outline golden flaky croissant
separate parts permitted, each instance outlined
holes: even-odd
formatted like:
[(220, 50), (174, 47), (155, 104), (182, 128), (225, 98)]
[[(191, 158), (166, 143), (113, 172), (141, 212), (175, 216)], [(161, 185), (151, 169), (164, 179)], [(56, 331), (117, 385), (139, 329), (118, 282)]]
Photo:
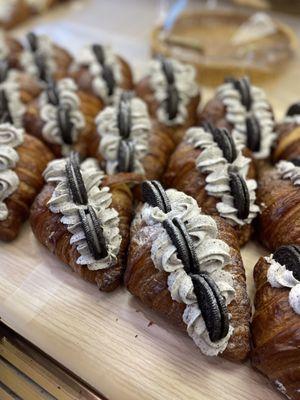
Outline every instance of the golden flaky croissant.
[(195, 69), (190, 65), (185, 64), (173, 59), (155, 59), (150, 62), (148, 74), (136, 85), (136, 94), (140, 97), (147, 103), (150, 115), (155, 119), (163, 131), (167, 132), (177, 144), (179, 143), (184, 135), (187, 128), (196, 124), (197, 120), (197, 111), (201, 98), (199, 89), (195, 79)]
[(112, 291), (120, 284), (124, 272), (132, 211), (132, 195), (127, 183), (127, 177), (121, 174), (106, 178), (103, 173), (98, 167), (96, 160), (89, 159), (80, 165), (77, 157), (72, 153), (69, 159), (58, 159), (49, 164), (44, 175), (47, 183), (36, 199), (32, 207), (30, 220), (33, 232), (37, 239), (62, 261), (68, 265), (85, 280), (97, 284), (100, 290), (107, 291)]
[(0, 4), (0, 6), (2, 9), (0, 21), (0, 27), (5, 29), (9, 29), (25, 21), (31, 14), (30, 8), (26, 0), (6, 0)]
[(8, 123), (2, 123), (0, 126), (0, 240), (9, 241), (15, 239), (19, 232), (23, 222), (28, 218), (31, 204), (43, 185), (43, 180), (42, 173), (48, 162), (54, 157), (51, 153), (41, 141), (25, 133), (21, 130)]
[[(202, 214), (195, 200), (181, 192), (171, 189), (164, 191), (157, 181), (146, 181), (142, 190), (148, 202), (139, 208), (131, 227), (131, 237), (125, 279), (125, 284), (129, 291), (146, 305), (167, 319), (180, 330), (188, 333), (204, 354), (211, 355), (221, 354), (228, 359), (238, 361), (246, 359), (250, 349), (249, 338), (250, 305), (246, 289), (245, 273), (239, 249), (238, 239), (234, 230), (220, 218), (215, 218)], [(202, 303), (196, 304), (202, 297)]]
[(78, 90), (77, 86), (71, 78), (66, 78), (56, 82), (50, 81), (46, 89), (38, 98), (28, 105), (24, 118), (24, 125), (28, 132), (42, 140), (46, 143), (56, 156), (67, 155), (72, 149), (77, 151), (83, 156), (87, 156), (91, 145), (97, 138), (96, 128), (94, 120), (96, 116), (103, 106), (100, 100), (89, 94)]
[(253, 366), (269, 378), (273, 385), (290, 400), (300, 400), (300, 394), (300, 274), (299, 245), (283, 246), (275, 251), (274, 255), (265, 258), (261, 257), (254, 268), (254, 276), (256, 288), (255, 303), (255, 311), (252, 324), (252, 337), (253, 341), (252, 360)]
[(223, 128), (217, 129), (207, 123), (205, 127), (191, 128), (187, 131), (185, 138), (172, 155), (166, 172), (164, 176), (164, 182), (167, 187), (178, 189), (193, 197), (205, 213), (221, 216), (234, 227), (238, 235), (239, 244), (243, 245), (249, 240), (252, 231), (251, 222), (258, 212), (258, 207), (255, 203), (256, 173), (251, 157), (251, 152), (240, 143), (235, 142), (227, 130)]

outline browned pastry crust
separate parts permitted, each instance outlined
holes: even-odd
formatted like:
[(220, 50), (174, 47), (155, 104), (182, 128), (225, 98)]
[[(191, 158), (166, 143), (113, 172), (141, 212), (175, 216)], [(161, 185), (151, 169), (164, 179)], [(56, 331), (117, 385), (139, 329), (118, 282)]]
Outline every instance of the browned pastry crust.
[(23, 49), (23, 46), (16, 39), (9, 35), (5, 35), (4, 38), (6, 44), (9, 50), (9, 54), (8, 55), (7, 60), (9, 67), (14, 68), (18, 66), (18, 61), (21, 53)]
[[(96, 127), (94, 121), (96, 116), (103, 107), (102, 102), (94, 96), (78, 90), (77, 94), (80, 100), (80, 108), (85, 118), (85, 127), (79, 135), (78, 141), (73, 146), (74, 150), (79, 152), (83, 156), (87, 156), (90, 152), (91, 143), (95, 143), (97, 139)], [(59, 145), (46, 142), (42, 134), (44, 123), (40, 116), (39, 99), (37, 99), (30, 103), (24, 116), (24, 127), (30, 134), (37, 137), (41, 140), (45, 142), (55, 155), (57, 157), (61, 157), (61, 146)]]
[[(192, 126), (196, 125), (197, 121), (197, 111), (201, 98), (200, 93), (191, 99), (187, 106), (187, 118), (185, 124), (181, 125), (168, 126), (157, 121), (158, 126), (163, 130), (169, 134), (173, 141), (177, 144), (181, 141), (187, 129)], [(154, 93), (151, 87), (149, 77), (145, 77), (137, 84), (135, 89), (137, 96), (143, 99), (146, 103), (148, 107), (148, 110), (152, 118), (156, 119), (157, 111), (159, 104), (155, 98)]]
[(259, 216), (259, 221), (258, 232), (261, 242), (272, 251), (282, 245), (289, 244), (300, 244), (300, 187), (294, 186), (292, 182), (288, 179), (287, 180), (281, 179), (280, 175), (276, 169), (270, 167), (261, 171), (258, 182), (257, 199), (258, 204), (261, 205), (261, 212)]
[(200, 125), (205, 122), (210, 122), (214, 126), (217, 128), (226, 128), (231, 132), (233, 128), (233, 125), (227, 121), (226, 116), (226, 107), (223, 102), (219, 99), (218, 98), (214, 98), (207, 102), (207, 103), (200, 114), (199, 119), (199, 123)]
[(275, 147), (273, 153), (273, 161), (276, 162), (282, 159), (289, 160), (296, 158), (300, 156), (300, 128), (299, 124), (291, 122), (283, 122), (285, 123), (278, 124), (276, 130), (278, 136)]
[(17, 71), (16, 80), (19, 86), (20, 95), (20, 99), (22, 103), (27, 104), (34, 100), (35, 98), (39, 96), (39, 95), (43, 89), (42, 85), (38, 80), (33, 77), (22, 71)]
[(80, 265), (75, 262), (80, 255), (74, 244), (70, 244), (71, 235), (66, 226), (60, 222), (62, 215), (52, 213), (48, 208), (47, 203), (50, 199), (55, 186), (51, 184), (45, 185), (43, 189), (36, 199), (32, 207), (31, 212), (30, 220), (33, 232), (37, 239), (44, 245), (63, 262), (68, 265), (85, 280), (92, 283), (96, 283), (100, 290), (108, 292), (113, 290), (120, 285), (123, 275), (125, 267), (127, 249), (129, 241), (131, 217), (132, 217), (132, 194), (127, 184), (127, 177), (121, 174), (118, 176), (111, 177), (106, 177), (100, 186), (109, 186), (112, 196), (112, 206), (119, 214), (120, 222), (119, 227), (122, 240), (118, 257), (116, 264), (110, 268), (96, 271), (91, 271), (85, 266)]
[(4, 20), (0, 20), (0, 27), (6, 29), (10, 29), (19, 24), (25, 21), (30, 15), (30, 10), (25, 0), (17, 0), (15, 5), (9, 18)]
[(265, 375), (279, 388), (281, 383), (286, 390), (285, 394), (292, 400), (300, 400), (300, 323), (300, 316), (295, 313), (291, 307), (288, 299), (289, 293), (289, 289), (285, 288), (272, 288), (267, 279), (267, 271), (269, 266), (265, 259), (261, 256), (254, 269), (254, 278), (257, 289), (255, 299), (255, 312), (252, 324), (252, 338), (253, 342), (252, 359), (252, 365)]
[(17, 149), (19, 160), (16, 166), (15, 171), (19, 178), (20, 182), (18, 189), (4, 201), (7, 207), (9, 212), (7, 220), (0, 221), (0, 240), (7, 241), (11, 241), (16, 238), (21, 228), (22, 223), (27, 219), (29, 215), (30, 207), (43, 185), (43, 179), (42, 174), (47, 164), (53, 157), (51, 153), (41, 141), (29, 135), (25, 134), (24, 137), (24, 142)]
[[(166, 187), (172, 187), (184, 192), (194, 198), (195, 198), (198, 204), (204, 212), (210, 215), (219, 215), (215, 205), (218, 203), (219, 199), (208, 194), (205, 188), (207, 174), (201, 173), (196, 166), (195, 162), (202, 150), (199, 148), (194, 148), (192, 144), (188, 144), (184, 140), (177, 148), (172, 155), (166, 172), (163, 179)], [(240, 247), (247, 242), (250, 238), (252, 231), (251, 225), (244, 225), (235, 227), (238, 237)], [(248, 176), (251, 179), (256, 177), (256, 172), (252, 161), (249, 169)], [(246, 157), (251, 157), (251, 154), (249, 150), (245, 148), (243, 152)]]
[[(131, 293), (139, 298), (142, 302), (161, 315), (165, 317), (174, 325), (182, 331), (186, 332), (186, 326), (181, 318), (185, 308), (185, 305), (172, 300), (167, 284), (168, 273), (157, 270), (154, 265), (151, 258), (151, 247), (159, 232), (155, 226), (146, 226), (142, 221), (136, 221), (132, 224), (131, 231), (131, 239), (127, 264), (127, 268), (125, 274), (125, 284)], [(250, 350), (250, 331), (249, 327), (251, 310), (246, 288), (246, 278), (237, 238), (235, 231), (219, 217), (215, 218), (219, 231), (219, 238), (229, 244), (232, 263), (224, 268), (233, 275), (236, 294), (235, 298), (228, 307), (228, 310), (232, 315), (231, 323), (234, 328), (234, 332), (230, 339), (227, 347), (222, 356), (233, 361), (242, 361), (247, 358)]]

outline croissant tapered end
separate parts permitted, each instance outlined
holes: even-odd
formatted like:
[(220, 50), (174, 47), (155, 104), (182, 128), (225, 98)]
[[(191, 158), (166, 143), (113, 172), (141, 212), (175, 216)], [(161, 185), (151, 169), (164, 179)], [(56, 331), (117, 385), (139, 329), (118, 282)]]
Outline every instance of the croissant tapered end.
[(300, 125), (298, 122), (290, 121), (283, 122), (277, 125), (276, 129), (277, 135), (277, 139), (274, 148), (272, 157), (274, 162), (277, 162), (282, 159), (285, 160), (290, 160), (298, 158), (300, 155)]

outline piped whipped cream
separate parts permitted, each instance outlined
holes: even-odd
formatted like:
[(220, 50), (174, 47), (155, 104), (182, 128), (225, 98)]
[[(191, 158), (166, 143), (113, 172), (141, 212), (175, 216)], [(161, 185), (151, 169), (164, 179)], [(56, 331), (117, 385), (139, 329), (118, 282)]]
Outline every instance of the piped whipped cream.
[(110, 96), (107, 84), (105, 80), (102, 75), (103, 71), (103, 67), (96, 58), (95, 54), (91, 45), (89, 45), (82, 49), (78, 56), (76, 61), (78, 66), (87, 66), (92, 77), (92, 85), (94, 93), (104, 100), (106, 104), (111, 104), (120, 96), (121, 90), (119, 86), (122, 82), (123, 78), (122, 73), (122, 69), (118, 57), (115, 55), (110, 46), (101, 46), (104, 54), (105, 65), (111, 68), (116, 84), (116, 85), (112, 94)]
[[(107, 107), (100, 113), (96, 119), (97, 131), (101, 138), (99, 146), (99, 152), (106, 162), (106, 172), (110, 175), (115, 174), (118, 170), (118, 151), (120, 143), (122, 139), (118, 125), (118, 104)], [(128, 139), (131, 140), (134, 146), (134, 172), (144, 174), (145, 172), (142, 162), (148, 152), (149, 146), (149, 137), (151, 128), (151, 124), (146, 104), (141, 100), (135, 97), (135, 98), (130, 99), (131, 117), (131, 125), (130, 134)]]
[[(256, 194), (257, 182), (252, 179), (247, 179), (247, 176), (251, 159), (243, 156), (241, 150), (244, 146), (240, 139), (236, 137), (237, 158), (231, 163), (228, 162), (219, 146), (214, 140), (212, 134), (200, 127), (198, 128), (190, 128), (186, 134), (185, 140), (196, 148), (200, 148), (203, 150), (195, 161), (197, 169), (203, 173), (208, 174), (206, 177), (206, 184), (205, 188), (208, 194), (221, 199), (216, 206), (218, 213), (232, 225), (241, 225), (250, 224), (259, 211), (259, 207), (255, 204), (256, 198)], [(234, 205), (234, 199), (231, 192), (230, 183), (230, 172), (238, 173), (245, 181), (249, 192), (250, 202), (250, 209), (248, 217), (242, 220), (237, 217), (238, 211)]]
[(0, 21), (9, 22), (12, 17), (13, 14), (16, 9), (17, 4), (17, 0), (0, 0)]
[(14, 169), (19, 159), (19, 157), (16, 148), (23, 143), (24, 137), (24, 133), (22, 129), (19, 129), (8, 123), (0, 124), (0, 221), (6, 220), (8, 216), (8, 210), (5, 201), (8, 197), (16, 191), (20, 183), (19, 178)]
[(299, 186), (300, 184), (300, 167), (293, 164), (292, 162), (283, 160), (276, 164), (276, 167), (281, 177), (281, 178), (286, 180), (288, 179), (294, 184), (292, 185)]
[(295, 278), (292, 271), (288, 270), (285, 265), (282, 265), (275, 260), (272, 255), (265, 257), (265, 259), (268, 263), (270, 265), (267, 273), (267, 277), (268, 281), (273, 288), (290, 288), (289, 297), (289, 303), (295, 312), (295, 313), (300, 314), (300, 281)]
[(173, 59), (168, 59), (172, 65), (174, 76), (174, 83), (179, 97), (179, 101), (177, 113), (174, 119), (170, 120), (166, 110), (165, 103), (168, 96), (167, 88), (168, 90), (168, 83), (165, 75), (162, 69), (161, 61), (152, 59), (149, 65), (148, 75), (150, 79), (150, 84), (154, 94), (154, 96), (159, 105), (157, 112), (158, 120), (164, 124), (169, 125), (180, 125), (184, 124), (188, 116), (188, 112), (187, 108), (189, 101), (199, 93), (199, 90), (195, 80), (196, 78), (196, 73), (195, 68), (191, 65), (182, 63)]
[(286, 115), (283, 120), (283, 123), (291, 123), (295, 124), (300, 125), (300, 114), (296, 114), (291, 116), (290, 115)]
[(80, 108), (80, 100), (77, 94), (78, 89), (76, 84), (71, 78), (66, 78), (57, 82), (56, 87), (59, 99), (59, 106), (53, 104), (49, 102), (46, 91), (40, 95), (40, 114), (44, 124), (42, 131), (43, 137), (47, 142), (61, 145), (63, 155), (67, 155), (71, 151), (71, 146), (64, 143), (59, 125), (58, 116), (58, 107), (64, 107), (68, 109), (70, 113), (70, 120), (73, 125), (72, 134), (72, 143), (76, 142), (80, 133), (85, 128), (85, 118)]
[[(79, 205), (74, 203), (70, 193), (69, 184), (65, 173), (66, 159), (58, 159), (49, 163), (44, 173), (45, 180), (56, 185), (48, 204), (49, 209), (54, 213), (58, 213), (62, 214), (60, 221), (64, 224), (72, 235), (69, 243), (76, 245), (77, 250), (80, 255), (76, 261), (77, 264), (87, 266), (88, 269), (95, 271), (108, 268), (116, 264), (122, 238), (119, 229), (119, 216), (117, 211), (111, 206), (112, 202), (112, 196), (109, 187), (98, 188), (104, 177), (104, 173), (98, 167), (96, 160), (92, 159), (88, 159), (82, 163), (80, 168), (85, 186), (87, 191), (88, 199), (87, 205)], [(84, 209), (89, 205), (93, 207), (100, 222), (107, 247), (108, 255), (104, 258), (99, 260), (95, 260), (89, 249), (79, 215), (79, 209)]]
[(209, 335), (196, 298), (192, 281), (189, 275), (185, 272), (183, 264), (177, 255), (177, 250), (163, 226), (163, 221), (177, 217), (184, 221), (187, 230), (193, 242), (200, 267), (200, 272), (209, 274), (214, 280), (225, 300), (227, 305), (231, 303), (235, 296), (234, 283), (232, 275), (223, 269), (230, 261), (229, 247), (226, 243), (218, 239), (218, 229), (214, 220), (209, 216), (201, 214), (201, 210), (193, 198), (174, 189), (168, 189), (167, 193), (171, 206), (171, 211), (166, 214), (157, 207), (152, 207), (145, 202), (138, 217), (145, 221), (147, 225), (154, 225), (160, 231), (153, 243), (151, 250), (151, 259), (157, 269), (168, 273), (168, 288), (173, 300), (186, 305), (183, 315), (183, 320), (187, 326), (187, 331), (189, 335), (204, 354), (214, 356), (224, 351), (233, 332), (233, 328), (230, 324), (229, 332), (226, 337), (216, 342), (211, 342)]
[(242, 140), (245, 145), (247, 145), (247, 133), (246, 118), (252, 116), (256, 118), (260, 127), (261, 138), (259, 151), (253, 153), (256, 159), (262, 159), (266, 158), (270, 155), (271, 147), (276, 137), (274, 119), (265, 93), (261, 88), (251, 85), (250, 86), (250, 93), (252, 101), (251, 109), (248, 111), (241, 101), (241, 95), (232, 82), (226, 82), (217, 89), (216, 96), (226, 107), (226, 120), (233, 125), (232, 136), (238, 141)]
[(22, 103), (20, 95), (20, 88), (17, 79), (17, 73), (14, 69), (13, 71), (9, 72), (8, 78), (4, 82), (0, 83), (0, 90), (4, 90), (8, 105), (9, 111), (13, 121), (14, 126), (20, 129), (23, 125), (23, 117), (27, 107)]

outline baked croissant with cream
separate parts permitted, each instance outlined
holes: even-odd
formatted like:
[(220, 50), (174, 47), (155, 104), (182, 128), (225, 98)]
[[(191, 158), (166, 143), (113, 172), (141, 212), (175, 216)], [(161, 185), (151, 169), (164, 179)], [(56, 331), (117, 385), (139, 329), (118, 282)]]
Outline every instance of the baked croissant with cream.
[(26, 0), (0, 0), (0, 27), (6, 29), (10, 29), (19, 24), (25, 21), (30, 15), (30, 9)]
[(42, 173), (47, 164), (53, 157), (51, 153), (41, 141), (25, 133), (23, 129), (14, 127), (10, 122), (4, 122), (3, 117), (0, 126), (0, 240), (7, 241), (11, 241), (16, 238), (21, 228), (23, 222), (28, 218), (30, 207), (35, 197), (43, 186), (43, 180)]
[(174, 143), (167, 133), (166, 133), (151, 120), (148, 113), (146, 104), (138, 97), (134, 97), (132, 93), (124, 91), (114, 105), (106, 107), (103, 111), (100, 112), (96, 119), (98, 137), (96, 142), (91, 144), (91, 155), (98, 158), (103, 169), (110, 175), (120, 172), (128, 173), (133, 172), (141, 175), (150, 179), (159, 179), (167, 167), (168, 160), (174, 148)]
[(200, 115), (200, 126), (204, 122), (209, 122), (219, 128), (227, 128), (234, 138), (242, 142), (252, 151), (254, 158), (261, 160), (269, 158), (273, 143), (276, 137), (275, 130), (275, 122), (272, 108), (263, 90), (256, 86), (252, 85), (247, 77), (237, 79), (230, 78), (217, 88), (215, 96), (204, 107)]
[(245, 273), (239, 249), (238, 239), (234, 230), (221, 218), (204, 215), (193, 198), (174, 189), (164, 191), (158, 181), (144, 181), (143, 186), (144, 204), (139, 207), (131, 227), (131, 235), (125, 280), (125, 284), (129, 291), (146, 305), (168, 320), (180, 330), (187, 333), (204, 354), (211, 356), (221, 355), (230, 360), (239, 361), (246, 359), (250, 349), (249, 338), (250, 305), (246, 289)]
[(99, 168), (96, 160), (88, 159), (81, 164), (77, 154), (73, 153), (66, 159), (58, 159), (50, 162), (44, 173), (46, 184), (32, 206), (30, 220), (33, 232), (37, 239), (63, 262), (68, 265), (85, 280), (97, 284), (101, 291), (112, 291), (120, 284), (124, 272), (126, 253), (129, 240), (129, 234), (132, 210), (132, 193), (122, 176), (107, 177)]
[(300, 244), (300, 212), (299, 208), (300, 198), (300, 167), (290, 161), (283, 160), (276, 164), (274, 168), (269, 167), (261, 170), (258, 183), (257, 200), (261, 207), (261, 211), (259, 218), (258, 234), (261, 242), (272, 251), (285, 244)]
[(88, 155), (90, 143), (97, 138), (96, 128), (94, 120), (99, 111), (103, 108), (100, 100), (89, 94), (78, 90), (76, 83), (70, 78), (65, 78), (56, 82), (50, 80), (45, 91), (35, 100), (28, 105), (24, 118), (24, 125), (28, 132), (45, 142), (54, 153), (58, 157), (69, 154), (71, 150), (77, 150), (83, 157)]
[(23, 47), (18, 40), (11, 36), (3, 32), (0, 32), (0, 60), (1, 62), (5, 61), (8, 65), (11, 68), (15, 68), (18, 64), (19, 57), (23, 50)]
[(197, 120), (197, 111), (201, 98), (199, 89), (196, 80), (196, 73), (194, 67), (190, 65), (181, 63), (180, 61), (173, 59), (158, 58), (151, 60), (146, 76), (136, 85), (136, 94), (140, 97), (147, 103), (150, 115), (158, 122), (159, 126), (162, 130), (167, 131), (176, 144), (180, 142), (185, 133), (186, 129), (196, 124)]
[(215, 128), (209, 123), (202, 127), (189, 128), (183, 140), (172, 155), (166, 172), (164, 176), (164, 182), (167, 187), (172, 187), (184, 192), (194, 198), (205, 213), (221, 216), (235, 229), (238, 235), (239, 244), (243, 245), (249, 240), (252, 230), (251, 223), (260, 210), (256, 203), (256, 191), (255, 169), (251, 159), (249, 151), (242, 142), (234, 139), (225, 128)]
[(128, 63), (121, 57), (115, 54), (109, 46), (104, 46), (97, 44), (92, 44), (82, 49), (71, 68), (71, 75), (77, 83), (80, 89), (89, 92), (99, 98), (106, 104), (112, 104), (119, 96), (123, 90), (133, 90), (133, 79), (131, 69)]
[(290, 400), (300, 400), (300, 249), (299, 245), (290, 244), (279, 247), (274, 253), (267, 257), (260, 258), (254, 269), (254, 276), (256, 288), (255, 303), (255, 311), (252, 324), (252, 337), (253, 341), (252, 360), (253, 366), (269, 378), (273, 385)]

